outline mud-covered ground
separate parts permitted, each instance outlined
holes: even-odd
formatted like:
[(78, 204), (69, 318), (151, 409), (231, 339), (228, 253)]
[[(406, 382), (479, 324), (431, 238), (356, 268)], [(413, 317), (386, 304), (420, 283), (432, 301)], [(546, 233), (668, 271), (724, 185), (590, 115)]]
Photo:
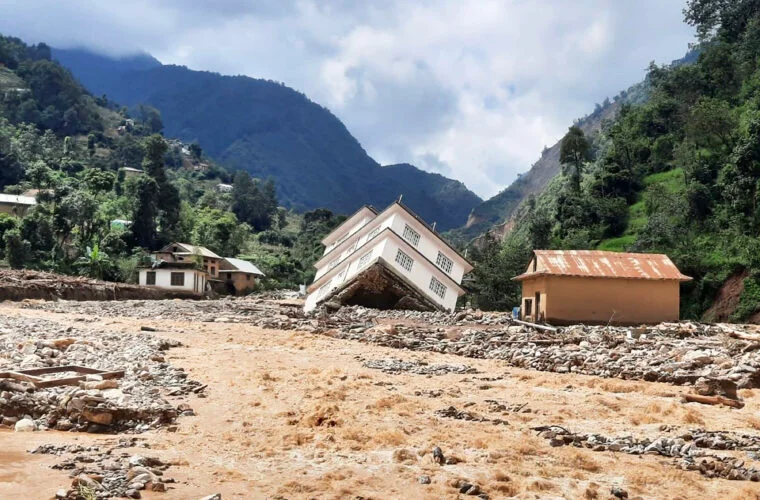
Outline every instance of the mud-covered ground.
[[(166, 313), (146, 314), (140, 306), (117, 306), (109, 302), (98, 315), (98, 303), (82, 304), (58, 302), (52, 307), (32, 307), (23, 303), (2, 303), (0, 314), (6, 318), (26, 318), (63, 329), (83, 327), (108, 334), (137, 333), (145, 326), (157, 331), (140, 333), (183, 343), (163, 353), (167, 363), (186, 372), (189, 378), (207, 386), (202, 398), (192, 393), (182, 397), (197, 415), (179, 417), (173, 427), (162, 426), (137, 435), (132, 449), (119, 446), (120, 435), (51, 431), (23, 432), (0, 430), (0, 498), (52, 498), (57, 490), (71, 487), (70, 471), (50, 467), (75, 457), (27, 453), (41, 445), (96, 447), (120, 454), (150, 456), (168, 465), (163, 477), (171, 478), (166, 492), (142, 492), (142, 498), (197, 499), (218, 492), (225, 498), (478, 498), (609, 498), (613, 495), (648, 498), (760, 498), (758, 482), (712, 478), (698, 470), (686, 470), (683, 458), (661, 454), (656, 447), (643, 454), (630, 454), (614, 443), (673, 443), (690, 435), (696, 463), (706, 455), (741, 459), (745, 468), (760, 467), (752, 437), (760, 435), (760, 389), (740, 389), (743, 409), (680, 402), (680, 395), (691, 390), (690, 386), (516, 368), (506, 359), (484, 359), (419, 350), (399, 349), (302, 330), (322, 330), (307, 321), (292, 322), (286, 314), (261, 320), (257, 315), (271, 314), (265, 307), (240, 300), (247, 313), (236, 317), (227, 302), (219, 301), (219, 317), (213, 318), (210, 302), (200, 302), (201, 315), (185, 302), (165, 307)], [(560, 442), (565, 431), (533, 429), (544, 426), (559, 426), (573, 435), (600, 436), (615, 441), (600, 448), (597, 436), (592, 447)], [(694, 446), (694, 438), (704, 435), (696, 429), (730, 432), (720, 442), (700, 441), (705, 447)], [(254, 325), (288, 323), (288, 330)], [(736, 443), (744, 435), (738, 450), (724, 443)], [(409, 324), (412, 320), (389, 320), (384, 322)]]

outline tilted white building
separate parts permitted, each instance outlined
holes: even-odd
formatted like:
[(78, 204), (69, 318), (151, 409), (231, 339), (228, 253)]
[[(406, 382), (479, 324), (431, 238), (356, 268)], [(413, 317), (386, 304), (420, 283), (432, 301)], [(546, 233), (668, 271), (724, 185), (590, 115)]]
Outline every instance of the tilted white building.
[[(315, 264), (317, 271), (313, 284), (309, 287), (305, 307), (306, 312), (314, 309), (320, 303), (345, 291), (351, 295), (346, 302), (386, 308), (412, 300), (428, 309), (454, 310), (458, 297), (466, 293), (460, 285), (464, 275), (474, 267), (420, 218), (400, 202), (395, 202), (381, 212), (369, 206), (363, 207), (322, 240), (326, 252)], [(371, 272), (384, 276), (381, 284), (376, 280), (368, 286), (358, 285), (352, 289), (360, 277)]]

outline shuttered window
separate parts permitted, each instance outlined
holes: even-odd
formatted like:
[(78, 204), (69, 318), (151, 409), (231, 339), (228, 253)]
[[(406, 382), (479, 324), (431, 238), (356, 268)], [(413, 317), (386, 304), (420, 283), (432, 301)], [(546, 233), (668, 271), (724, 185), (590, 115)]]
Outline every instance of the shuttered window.
[(154, 271), (149, 271), (147, 272), (146, 273), (146, 285), (155, 285), (156, 283), (156, 272)]
[(434, 277), (431, 277), (431, 281), (429, 287), (429, 289), (435, 293), (438, 297), (444, 298), (446, 293), (447, 287)]
[(420, 238), (420, 234), (408, 225), (405, 226), (403, 233), (403, 238), (413, 245), (413, 246), (417, 246), (419, 242)]
[(441, 252), (439, 250), (436, 261), (436, 265), (441, 269), (448, 274), (451, 274), (452, 267), (453, 265), (453, 261), (447, 257)]
[(400, 266), (408, 271), (411, 271), (413, 264), (413, 259), (401, 250), (399, 249), (396, 256), (395, 260)]

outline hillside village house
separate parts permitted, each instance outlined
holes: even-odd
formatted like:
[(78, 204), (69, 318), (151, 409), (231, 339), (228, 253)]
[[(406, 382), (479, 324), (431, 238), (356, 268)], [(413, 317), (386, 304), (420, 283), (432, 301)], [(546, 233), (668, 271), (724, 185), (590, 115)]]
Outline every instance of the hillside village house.
[(266, 276), (253, 263), (239, 259), (226, 257), (222, 261), (220, 265), (219, 275), (220, 279), (224, 280), (227, 291), (236, 295), (241, 295), (251, 292), (255, 286), (257, 278)]
[(526, 272), (513, 279), (522, 282), (522, 300), (521, 309), (523, 318), (535, 321), (545, 321), (552, 324), (589, 323), (629, 325), (679, 320), (680, 283), (692, 279), (681, 273), (666, 255), (580, 250), (561, 251), (547, 250), (536, 250)]
[(35, 197), (29, 196), (2, 193), (0, 196), (0, 213), (7, 213), (22, 218), (26, 216), (29, 210), (37, 204)]
[(124, 167), (123, 170), (126, 178), (134, 177), (143, 174), (144, 172), (143, 170), (130, 167)]
[(161, 288), (186, 290), (200, 295), (205, 292), (208, 279), (208, 275), (205, 271), (198, 269), (195, 263), (191, 262), (171, 262), (157, 261), (153, 267), (139, 269), (139, 284), (145, 286), (153, 286)]
[(473, 266), (405, 205), (397, 201), (381, 212), (369, 206), (362, 207), (322, 240), (325, 250), (323, 255), (315, 264), (317, 271), (313, 284), (307, 289), (309, 294), (305, 303), (305, 311), (311, 311), (319, 304), (335, 297), (345, 304), (357, 304), (380, 308), (409, 308), (431, 310), (454, 310), (457, 300), (464, 292), (460, 284), (464, 275), (472, 270)]
[(199, 264), (202, 268), (212, 279), (217, 278), (222, 257), (210, 250), (204, 247), (183, 243), (172, 243), (167, 245), (153, 254), (157, 260), (162, 260), (168, 263), (186, 263)]
[(183, 243), (172, 243), (153, 253), (154, 262), (150, 267), (139, 269), (139, 284), (145, 286), (155, 286), (164, 288), (188, 290), (197, 294), (204, 294), (208, 286), (222, 293), (226, 292), (237, 295), (251, 291), (256, 283), (256, 278), (265, 276), (257, 267), (248, 261), (232, 258), (223, 258), (205, 247)]

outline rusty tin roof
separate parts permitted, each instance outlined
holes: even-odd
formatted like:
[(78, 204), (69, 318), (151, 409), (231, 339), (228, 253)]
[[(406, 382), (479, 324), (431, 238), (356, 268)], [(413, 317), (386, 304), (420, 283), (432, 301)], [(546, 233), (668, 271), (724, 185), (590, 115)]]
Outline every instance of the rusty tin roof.
[(626, 253), (590, 250), (534, 250), (534, 257), (525, 273), (513, 278), (517, 280), (523, 280), (528, 278), (549, 275), (600, 278), (614, 278), (656, 280), (669, 280), (688, 281), (692, 278), (681, 273), (666, 254), (657, 254)]

